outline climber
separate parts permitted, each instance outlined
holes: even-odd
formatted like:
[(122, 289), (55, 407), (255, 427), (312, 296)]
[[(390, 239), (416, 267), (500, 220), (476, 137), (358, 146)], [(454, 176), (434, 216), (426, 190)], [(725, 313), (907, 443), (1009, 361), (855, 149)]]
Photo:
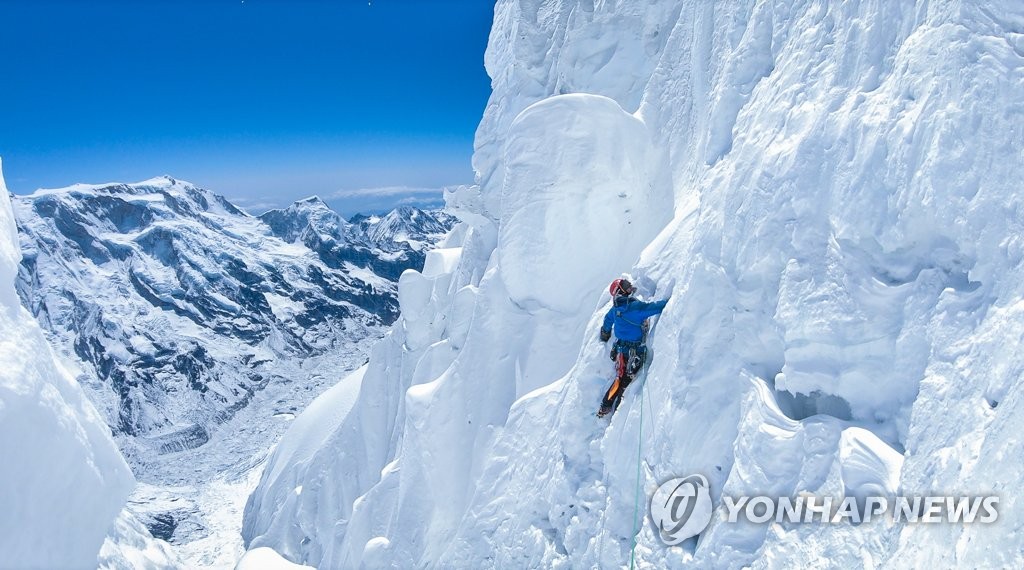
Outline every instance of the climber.
[(623, 393), (643, 366), (647, 353), (645, 342), (649, 325), (647, 319), (662, 312), (668, 300), (649, 302), (640, 301), (634, 297), (635, 288), (625, 277), (613, 281), (609, 289), (613, 299), (613, 305), (606, 315), (599, 336), (601, 342), (608, 342), (614, 330), (616, 338), (611, 350), (610, 357), (616, 364), (616, 376), (604, 397), (597, 415), (603, 417), (617, 408), (621, 401)]

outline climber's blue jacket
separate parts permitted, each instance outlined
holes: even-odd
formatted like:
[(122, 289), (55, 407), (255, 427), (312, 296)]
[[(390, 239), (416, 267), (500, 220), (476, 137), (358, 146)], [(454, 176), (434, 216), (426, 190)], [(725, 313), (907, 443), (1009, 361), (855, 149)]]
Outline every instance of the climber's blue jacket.
[(660, 314), (667, 303), (667, 299), (653, 302), (644, 302), (628, 296), (620, 295), (614, 299), (613, 306), (605, 316), (601, 332), (604, 338), (612, 332), (614, 325), (614, 332), (617, 339), (628, 342), (638, 342), (642, 340), (643, 332), (641, 327), (644, 320), (652, 316)]

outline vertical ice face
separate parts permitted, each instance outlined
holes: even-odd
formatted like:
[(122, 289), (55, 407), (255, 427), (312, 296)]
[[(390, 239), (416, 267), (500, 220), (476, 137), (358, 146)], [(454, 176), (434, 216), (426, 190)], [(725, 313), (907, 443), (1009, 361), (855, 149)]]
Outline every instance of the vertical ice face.
[[(311, 459), (264, 478), (247, 513), (247, 539), (311, 564), (482, 567), (592, 567), (625, 563), (633, 537), (638, 444), (641, 450), (641, 487), (648, 495), (662, 480), (697, 473), (707, 476), (714, 497), (762, 492), (862, 497), (868, 492), (925, 494), (934, 488), (972, 494), (1020, 487), (1021, 299), (1024, 293), (1021, 199), (1024, 71), (1021, 6), (1008, 2), (764, 2), (499, 0), (486, 61), (495, 89), (476, 136), (477, 187), (449, 192), (448, 200), (465, 222), (449, 237), (450, 270), (410, 275), (401, 284), (409, 309), (371, 358), (357, 402)], [(697, 545), (667, 549), (641, 520), (636, 553), (642, 567), (791, 567), (828, 559), (834, 565), (1021, 566), (1014, 534), (1022, 515), (1006, 492), (999, 525), (732, 527), (712, 522)], [(645, 296), (673, 296), (651, 337), (652, 363), (606, 428), (591, 417), (611, 372), (605, 347), (596, 341), (609, 273), (631, 271)], [(318, 490), (300, 506), (281, 499), (284, 484)]]
[(664, 168), (663, 159), (651, 143), (651, 134), (643, 121), (623, 110), (614, 100), (600, 96), (578, 94), (553, 97), (534, 104), (522, 112), (509, 129), (505, 143), (506, 171), (499, 193), (500, 228), (497, 249), (501, 277), (513, 301), (524, 308), (543, 308), (575, 315), (583, 305), (590, 309), (603, 288), (632, 262), (672, 216), (672, 194), (666, 180), (658, 177)]
[(0, 550), (4, 567), (93, 567), (108, 530), (123, 506), (134, 481), (124, 460), (111, 439), (109, 430), (73, 379), (61, 368), (34, 319), (20, 304), (13, 285), (20, 255), (14, 218), (7, 190), (0, 174), (0, 457)]

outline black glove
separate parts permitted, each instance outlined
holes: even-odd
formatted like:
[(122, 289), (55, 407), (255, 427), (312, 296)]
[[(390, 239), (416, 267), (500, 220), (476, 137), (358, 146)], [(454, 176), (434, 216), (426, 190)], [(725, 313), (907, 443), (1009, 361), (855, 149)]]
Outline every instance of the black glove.
[(606, 342), (610, 339), (611, 335), (611, 331), (609, 330), (601, 329), (599, 335), (601, 342)]

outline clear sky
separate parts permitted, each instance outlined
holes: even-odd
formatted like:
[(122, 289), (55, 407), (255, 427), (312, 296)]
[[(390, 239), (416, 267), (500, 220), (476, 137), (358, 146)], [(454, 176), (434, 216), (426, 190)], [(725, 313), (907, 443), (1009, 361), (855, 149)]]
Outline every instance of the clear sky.
[(115, 0), (87, 1), (0, 0), (0, 154), (8, 187), (18, 194), (81, 182), (138, 181), (166, 173), (221, 193), (255, 212), (317, 193), (343, 213), (384, 208), (400, 202), (438, 203), (440, 186), (472, 182), (472, 139), (491, 90), (482, 60), (493, 15), (493, 0)]

